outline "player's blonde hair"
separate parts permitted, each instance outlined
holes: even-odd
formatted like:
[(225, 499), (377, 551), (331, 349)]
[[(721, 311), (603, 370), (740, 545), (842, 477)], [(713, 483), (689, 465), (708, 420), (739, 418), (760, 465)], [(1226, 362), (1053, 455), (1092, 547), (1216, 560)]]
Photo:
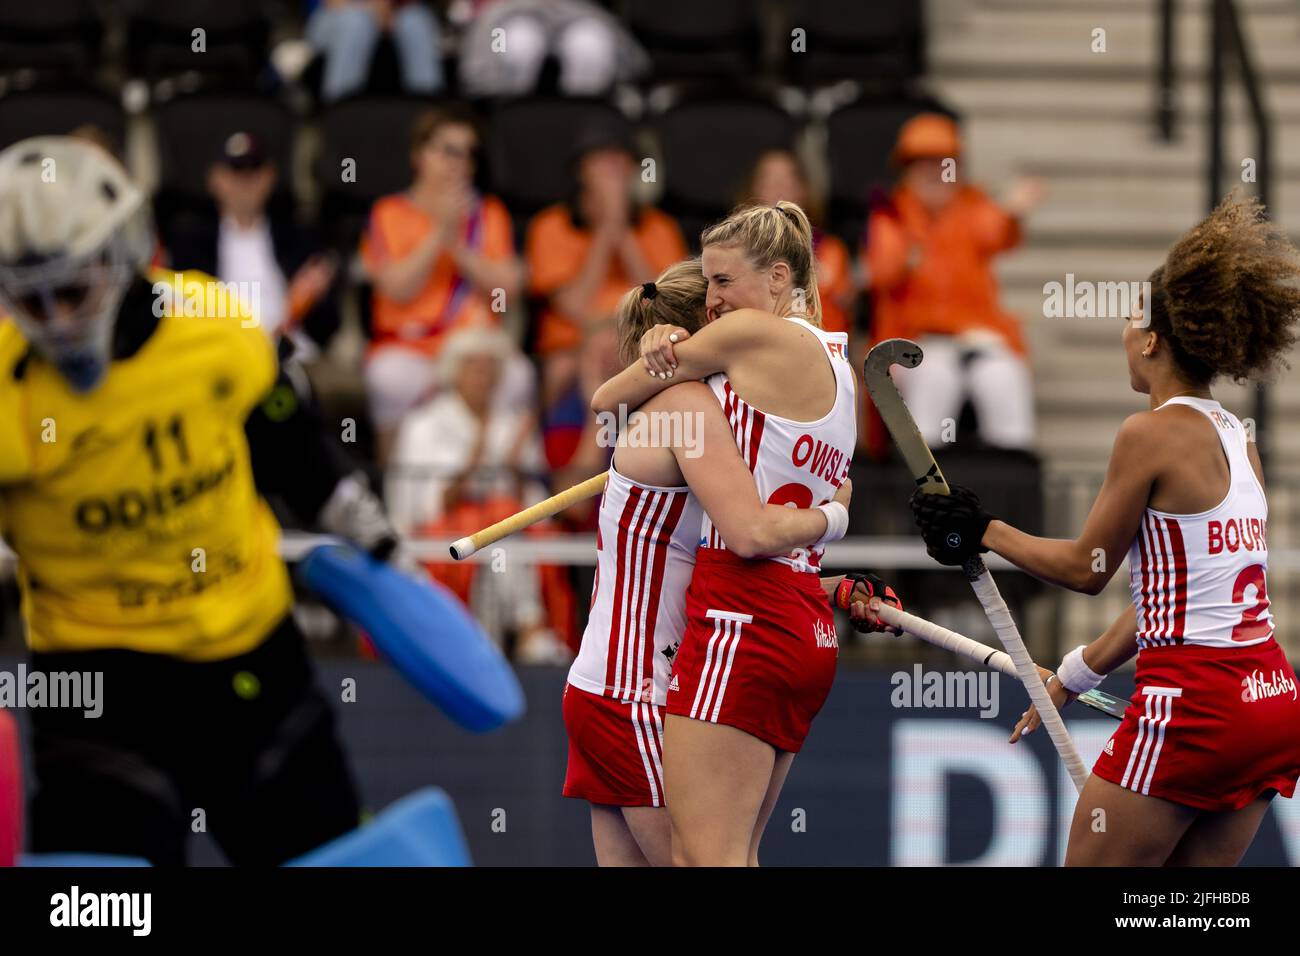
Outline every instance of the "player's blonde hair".
[(741, 249), (749, 263), (757, 270), (765, 270), (780, 261), (790, 266), (796, 311), (800, 304), (797, 290), (804, 289), (802, 317), (818, 328), (822, 326), (822, 312), (816, 277), (812, 226), (804, 210), (797, 204), (783, 200), (773, 205), (754, 205), (738, 208), (722, 221), (704, 230), (701, 236), (702, 246), (727, 246)]
[(671, 265), (652, 283), (634, 287), (623, 295), (617, 310), (617, 328), (620, 360), (626, 365), (632, 364), (640, 355), (640, 341), (645, 332), (659, 324), (680, 326), (693, 334), (704, 325), (707, 284), (698, 258), (691, 258)]

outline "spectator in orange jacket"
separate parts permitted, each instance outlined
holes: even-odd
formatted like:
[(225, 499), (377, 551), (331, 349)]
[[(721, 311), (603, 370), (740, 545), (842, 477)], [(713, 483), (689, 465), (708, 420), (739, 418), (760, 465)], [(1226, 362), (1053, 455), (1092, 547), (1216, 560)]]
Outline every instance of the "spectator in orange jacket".
[(961, 143), (956, 124), (946, 116), (927, 112), (911, 119), (902, 127), (891, 158), (901, 175), (889, 201), (871, 213), (864, 250), (874, 307), (873, 341), (902, 336), (920, 343), (926, 359), (916, 370), (894, 369), (898, 383), (924, 437), (932, 447), (955, 438), (955, 423), (967, 396), (975, 407), (981, 439), (991, 446), (1030, 450), (1034, 441), (1034, 401), (1025, 343), (1018, 321), (1001, 307), (992, 265), (994, 256), (1015, 247), (1021, 240), (1020, 220), (1042, 199), (1042, 184), (1036, 179), (1019, 179), (1002, 205), (959, 178)]
[(793, 151), (786, 149), (773, 149), (762, 154), (752, 168), (740, 200), (741, 204), (773, 205), (782, 200), (796, 203), (807, 212), (814, 225), (814, 248), (823, 327), (827, 332), (850, 332), (852, 323), (852, 301), (858, 289), (853, 274), (853, 263), (847, 247), (843, 241), (817, 227), (821, 219), (821, 202), (812, 195), (806, 168)]
[[(367, 354), (364, 375), (377, 437), (377, 454), (382, 465), (403, 417), (440, 387), (437, 358), (445, 341), (455, 332), (468, 327), (499, 327), (504, 308), (523, 287), (523, 267), (514, 250), (511, 218), (501, 200), (479, 194), (472, 185), (479, 138), (472, 114), (455, 107), (425, 112), (414, 121), (411, 136), (411, 160), (415, 179), (407, 191), (381, 198), (374, 205), (361, 244), (362, 264), (374, 284), (372, 341)], [(532, 373), (525, 358), (507, 368), (501, 394), (515, 401), (530, 401)]]
[[(675, 219), (651, 207), (638, 205), (632, 193), (637, 167), (629, 130), (623, 125), (603, 124), (583, 131), (573, 149), (576, 190), (575, 201), (553, 205), (539, 212), (529, 224), (525, 242), (531, 294), (546, 300), (536, 334), (536, 350), (542, 358), (543, 405), (551, 410), (577, 386), (588, 338), (612, 326), (616, 305), (629, 287), (651, 280), (667, 266), (686, 257), (687, 249)], [(588, 418), (586, 404), (591, 395), (578, 396), (583, 418)]]

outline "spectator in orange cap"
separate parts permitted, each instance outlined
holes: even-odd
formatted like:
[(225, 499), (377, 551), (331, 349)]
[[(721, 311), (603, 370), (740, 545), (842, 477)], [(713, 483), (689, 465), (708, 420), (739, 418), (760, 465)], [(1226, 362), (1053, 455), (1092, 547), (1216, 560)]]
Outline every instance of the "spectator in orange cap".
[[(376, 201), (362, 239), (361, 256), (364, 269), (374, 284), (372, 340), (363, 370), (382, 465), (403, 417), (440, 387), (438, 353), (451, 334), (466, 327), (498, 327), (503, 311), (523, 287), (523, 268), (514, 250), (511, 220), (504, 204), (494, 197), (479, 194), (472, 185), (479, 139), (473, 115), (453, 107), (423, 113), (413, 124), (410, 146), (414, 180), (409, 190)], [(532, 385), (526, 358), (508, 367), (501, 387), (517, 401), (529, 401)]]
[(976, 411), (980, 438), (991, 447), (1031, 450), (1035, 433), (1033, 395), (1024, 339), (1017, 319), (1000, 307), (993, 257), (1016, 246), (1021, 240), (1021, 219), (1040, 202), (1044, 188), (1038, 179), (1017, 179), (1002, 205), (962, 179), (960, 164), (962, 147), (956, 123), (945, 115), (925, 112), (903, 125), (890, 158), (900, 175), (888, 202), (871, 212), (864, 249), (874, 308), (873, 340), (904, 336), (920, 343), (926, 359), (916, 370), (895, 369), (898, 385), (925, 438), (932, 447), (952, 439), (963, 402), (969, 397)]
[(794, 152), (788, 149), (773, 149), (762, 154), (752, 168), (740, 200), (742, 204), (774, 205), (783, 200), (795, 203), (805, 210), (814, 224), (814, 245), (818, 288), (821, 300), (823, 329), (830, 332), (850, 332), (852, 300), (857, 290), (852, 272), (853, 262), (843, 241), (817, 227), (821, 219), (821, 203), (811, 192), (806, 168)]

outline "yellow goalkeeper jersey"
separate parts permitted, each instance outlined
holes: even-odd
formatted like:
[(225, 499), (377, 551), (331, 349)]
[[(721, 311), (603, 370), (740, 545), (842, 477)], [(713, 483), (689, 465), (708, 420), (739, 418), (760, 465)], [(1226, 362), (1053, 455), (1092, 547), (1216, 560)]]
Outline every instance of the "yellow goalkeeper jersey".
[(16, 553), (27, 639), (33, 651), (54, 652), (115, 648), (166, 654), (197, 661), (234, 657), (258, 645), (290, 607), (292, 595), (287, 571), (277, 552), (279, 526), (254, 486), (243, 422), (276, 381), (277, 363), (272, 345), (226, 288), (203, 274), (156, 272), (153, 280), (192, 294), (182, 301), (161, 292), (154, 305), (158, 325), (133, 355), (113, 361), (99, 386), (86, 395), (71, 390), (52, 366), (28, 356), (28, 346), (12, 322), (0, 319), (0, 532)]

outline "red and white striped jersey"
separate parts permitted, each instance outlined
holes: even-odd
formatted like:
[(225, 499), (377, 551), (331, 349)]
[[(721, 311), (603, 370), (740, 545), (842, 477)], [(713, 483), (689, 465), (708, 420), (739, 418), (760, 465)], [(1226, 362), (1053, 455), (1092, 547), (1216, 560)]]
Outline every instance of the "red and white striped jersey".
[[(805, 327), (823, 343), (836, 379), (836, 399), (830, 412), (815, 422), (798, 422), (762, 412), (738, 396), (723, 373), (712, 374), (706, 381), (723, 407), (737, 441), (738, 449), (752, 472), (762, 501), (799, 508), (812, 508), (829, 501), (847, 476), (856, 441), (857, 425), (855, 377), (847, 355), (847, 334), (826, 332), (797, 317), (785, 317)], [(788, 554), (770, 558), (800, 571), (818, 572), (824, 547), (797, 548)], [(725, 542), (706, 514), (702, 520), (699, 547), (726, 549)]]
[(1268, 503), (1247, 454), (1247, 437), (1241, 422), (1216, 401), (1180, 396), (1164, 404), (1185, 404), (1205, 414), (1212, 422), (1228, 460), (1231, 477), (1227, 495), (1214, 509), (1194, 515), (1174, 515), (1147, 508), (1129, 554), (1130, 588), (1136, 610), (1138, 648), (1185, 644), (1228, 647), (1256, 645), (1272, 637), (1273, 625), (1266, 588), (1267, 550), (1265, 539)]
[(702, 509), (688, 487), (656, 487), (633, 482), (611, 464), (598, 515), (596, 575), (588, 620), (578, 655), (570, 668), (568, 683), (591, 693), (623, 700), (664, 704), (674, 654), (686, 627), (685, 595), (695, 564), (697, 536)]

